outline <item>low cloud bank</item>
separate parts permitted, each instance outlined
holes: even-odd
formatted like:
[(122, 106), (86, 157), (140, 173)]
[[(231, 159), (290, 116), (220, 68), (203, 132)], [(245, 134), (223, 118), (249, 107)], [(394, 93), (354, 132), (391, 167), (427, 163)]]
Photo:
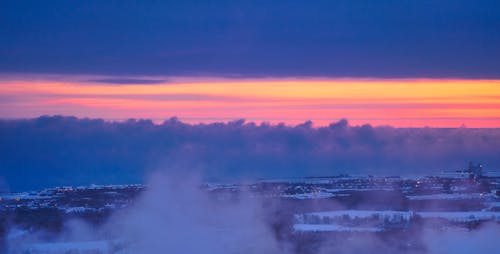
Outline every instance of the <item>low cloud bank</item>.
[(25, 190), (57, 185), (100, 184), (140, 182), (146, 173), (166, 165), (170, 168), (185, 168), (200, 173), (205, 180), (220, 181), (256, 178), (334, 175), (343, 173), (352, 174), (421, 174), (449, 170), (463, 169), (469, 160), (481, 162), (490, 170), (500, 169), (500, 129), (480, 129), (458, 128), (454, 129), (373, 127), (369, 125), (350, 126), (345, 119), (326, 127), (314, 128), (310, 122), (294, 126), (247, 123), (243, 120), (224, 123), (201, 124), (191, 125), (172, 118), (161, 124), (155, 124), (148, 120), (131, 120), (123, 122), (109, 122), (99, 119), (80, 119), (73, 117), (45, 116), (33, 119), (15, 120), (0, 120), (0, 174), (6, 186), (12, 190)]

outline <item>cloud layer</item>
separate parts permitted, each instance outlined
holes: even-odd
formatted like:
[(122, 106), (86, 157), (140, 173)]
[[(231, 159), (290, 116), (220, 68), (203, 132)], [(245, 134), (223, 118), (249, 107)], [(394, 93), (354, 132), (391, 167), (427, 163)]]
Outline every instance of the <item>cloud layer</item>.
[(221, 123), (191, 125), (172, 118), (158, 125), (148, 120), (131, 120), (123, 122), (109, 122), (98, 119), (82, 119), (58, 116), (46, 116), (33, 119), (0, 121), (0, 174), (11, 189), (26, 189), (57, 185), (68, 185), (98, 183), (102, 184), (140, 182), (144, 173), (160, 168), (185, 168), (201, 174), (207, 180), (223, 181), (265, 177), (286, 177), (332, 175), (344, 173), (393, 174), (433, 173), (443, 170), (454, 170), (464, 168), (469, 160), (482, 162), (489, 170), (500, 168), (500, 129), (474, 129), (460, 128), (454, 129), (373, 127), (369, 125), (350, 126), (345, 119), (325, 127), (313, 128), (311, 121), (296, 126), (247, 123), (243, 120)]
[(115, 3), (99, 1), (85, 1), (80, 3), (56, 0), (49, 5), (39, 1), (4, 0), (0, 9), (0, 72), (43, 73), (131, 74), (244, 76), (251, 77), (326, 76), (337, 77), (410, 77), (499, 78), (500, 8), (498, 1), (483, 0), (399, 1), (374, 1), (368, 0), (346, 1), (260, 1), (240, 2), (232, 1), (202, 2), (189, 0), (144, 2), (125, 0)]

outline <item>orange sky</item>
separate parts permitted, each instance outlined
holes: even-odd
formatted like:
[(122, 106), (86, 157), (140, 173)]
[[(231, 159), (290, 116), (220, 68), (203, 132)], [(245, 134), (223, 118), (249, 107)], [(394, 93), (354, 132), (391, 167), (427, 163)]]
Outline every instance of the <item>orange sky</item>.
[(5, 79), (0, 79), (0, 118), (17, 118), (34, 117), (46, 114), (74, 115), (80, 117), (96, 117), (115, 120), (131, 118), (149, 118), (159, 121), (175, 116), (186, 122), (203, 122), (224, 121), (244, 118), (249, 121), (296, 124), (311, 119), (316, 126), (325, 125), (346, 117), (353, 124), (370, 123), (376, 125), (391, 125), (401, 127), (457, 127), (463, 124), (469, 127), (500, 127), (500, 80), (462, 80), (404, 79), (400, 80), (362, 79), (202, 79), (169, 79), (168, 83), (142, 85), (138, 84), (124, 85), (103, 84), (79, 81), (75, 79)]

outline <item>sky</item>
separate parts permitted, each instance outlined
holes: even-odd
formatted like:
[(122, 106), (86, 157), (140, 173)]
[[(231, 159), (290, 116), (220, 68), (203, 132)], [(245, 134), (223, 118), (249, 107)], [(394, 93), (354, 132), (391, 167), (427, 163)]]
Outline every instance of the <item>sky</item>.
[(220, 1), (153, 1), (141, 2), (126, 0), (117, 2), (99, 1), (7, 1), (0, 2), (0, 118), (27, 118), (56, 114), (115, 120), (134, 118), (149, 118), (159, 122), (174, 116), (190, 123), (224, 121), (244, 118), (250, 121), (295, 124), (310, 120), (317, 126), (324, 126), (347, 117), (352, 124), (390, 125), (400, 127), (500, 127), (500, 4), (496, 1), (445, 0), (441, 1)]
[(210, 79), (206, 78), (192, 79), (145, 79), (117, 79), (110, 80), (97, 77), (72, 77), (72, 79), (55, 81), (31, 78), (18, 80), (4, 80), (0, 90), (0, 115), (5, 118), (30, 118), (42, 115), (75, 115), (80, 117), (101, 118), (112, 120), (124, 120), (130, 118), (141, 118), (152, 119), (157, 123), (176, 115), (183, 121), (192, 123), (220, 121), (224, 122), (242, 118), (259, 123), (262, 122), (296, 124), (312, 120), (316, 126), (324, 126), (343, 118), (348, 118), (352, 124), (391, 125), (401, 127), (459, 127), (463, 125), (469, 127), (500, 127), (500, 81), (496, 80), (372, 79), (241, 79)]
[(459, 169), (471, 161), (482, 162), (486, 168), (499, 169), (500, 83), (500, 2), (487, 0), (395, 1), (352, 0), (344, 1), (273, 1), (131, 1), (2, 0), (0, 4), (0, 190), (26, 190), (49, 186), (100, 183), (137, 183), (149, 172), (160, 169), (199, 172), (203, 179), (222, 180), (246, 178), (331, 175), (347, 173), (374, 174), (424, 174)]

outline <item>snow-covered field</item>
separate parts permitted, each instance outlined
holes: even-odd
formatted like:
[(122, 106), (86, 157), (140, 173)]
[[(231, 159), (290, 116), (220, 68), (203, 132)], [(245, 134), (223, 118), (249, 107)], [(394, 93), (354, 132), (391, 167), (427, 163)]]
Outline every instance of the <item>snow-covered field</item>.
[(374, 227), (353, 227), (343, 226), (335, 224), (294, 224), (294, 226), (293, 227), (295, 231), (300, 232), (334, 232), (332, 231), (339, 232), (380, 232), (384, 230), (382, 228)]
[(326, 198), (343, 197), (347, 197), (351, 195), (349, 194), (338, 194), (323, 192), (312, 192), (314, 193), (310, 193), (290, 194), (283, 194), (280, 196), (284, 198), (301, 199), (311, 199)]
[(78, 253), (104, 253), (110, 253), (111, 249), (111, 243), (107, 241), (80, 241), (78, 242), (63, 242), (47, 243), (43, 243), (33, 244), (26, 248), (23, 253), (38, 254), (55, 254)]
[(493, 195), (491, 194), (479, 193), (450, 193), (452, 194), (444, 193), (439, 193), (441, 194), (420, 195), (408, 196), (406, 197), (410, 200), (433, 200), (442, 199), (451, 200), (472, 199), (484, 199), (489, 197), (493, 197)]
[[(325, 231), (368, 231), (373, 232), (380, 231), (384, 231), (388, 225), (403, 225), (418, 217), (425, 219), (442, 219), (450, 222), (463, 223), (482, 221), (487, 221), (500, 222), (500, 212), (480, 211), (448, 212), (432, 212), (428, 211), (424, 212), (400, 211), (385, 210), (381, 211), (371, 210), (339, 210), (337, 211), (329, 211), (301, 214), (295, 216), (294, 230), (299, 231), (314, 231), (318, 232)], [(367, 227), (362, 225), (358, 226), (354, 222), (358, 220), (368, 220), (372, 223), (379, 226)]]

